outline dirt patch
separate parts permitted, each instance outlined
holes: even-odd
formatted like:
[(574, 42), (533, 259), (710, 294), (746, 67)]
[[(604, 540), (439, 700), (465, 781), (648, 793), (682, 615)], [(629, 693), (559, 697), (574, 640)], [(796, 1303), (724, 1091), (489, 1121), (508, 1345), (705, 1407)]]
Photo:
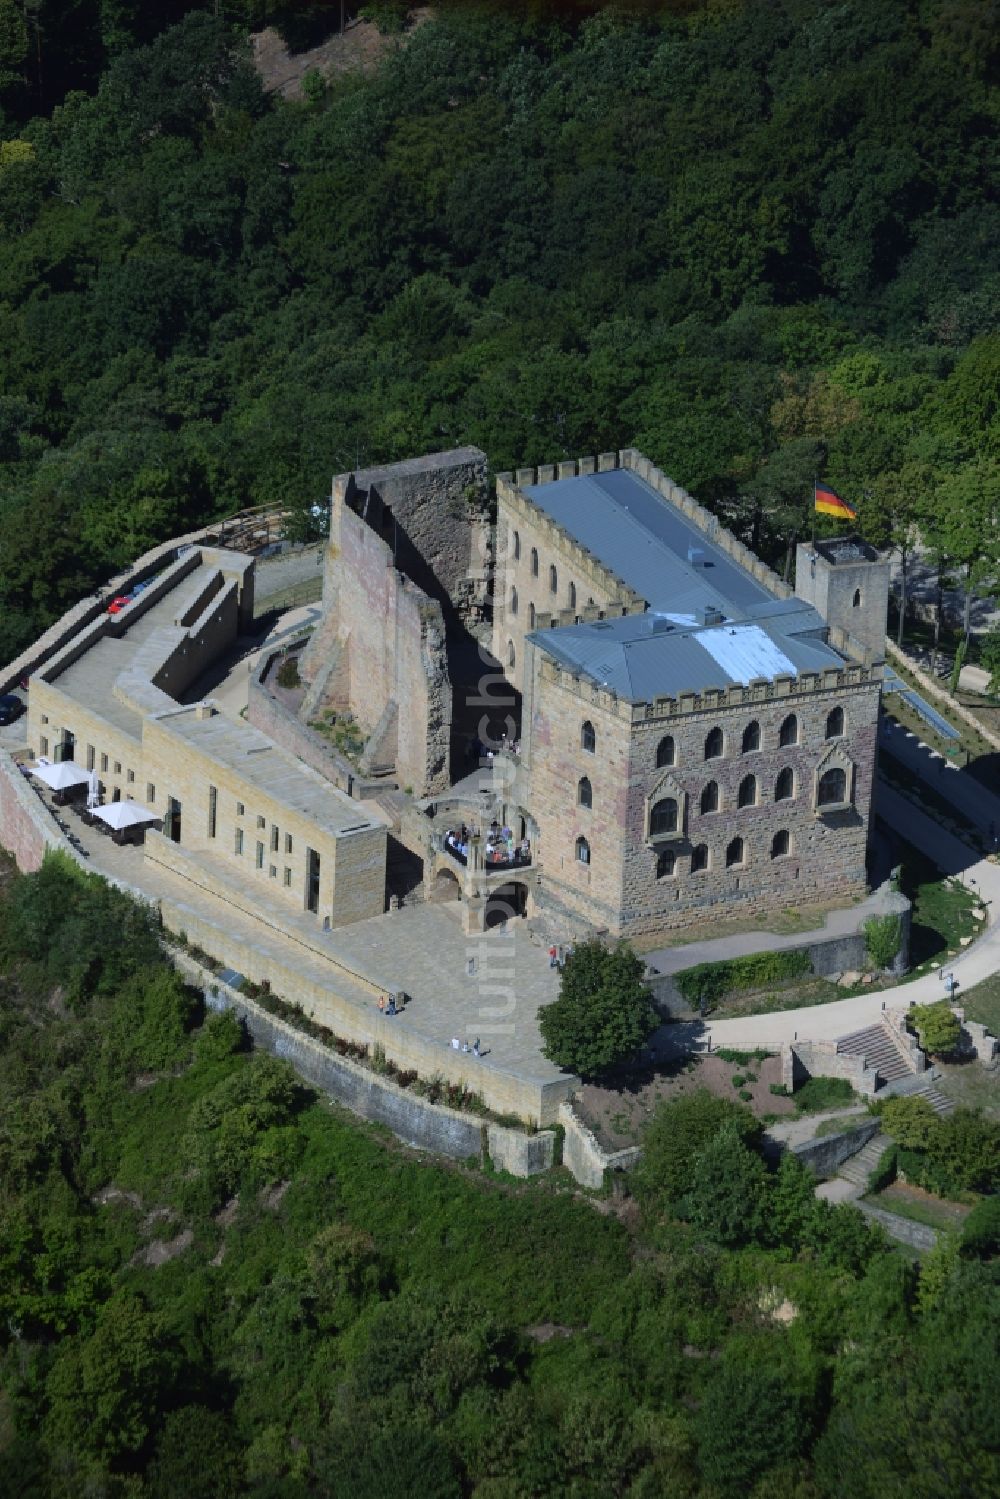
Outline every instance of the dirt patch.
[(950, 1226), (960, 1230), (971, 1210), (970, 1206), (947, 1201), (909, 1183), (895, 1182), (883, 1189), (875, 1200), (881, 1206), (890, 1211), (896, 1210), (906, 1217), (905, 1209), (908, 1206), (927, 1209), (941, 1226)]
[(143, 1233), (151, 1233), (156, 1225), (160, 1223), (176, 1221), (177, 1213), (167, 1205), (150, 1211), (143, 1220), (141, 1227)]
[(142, 1199), (137, 1193), (120, 1189), (113, 1184), (109, 1184), (93, 1196), (91, 1200), (94, 1204), (103, 1206), (122, 1201), (131, 1207), (137, 1209), (142, 1209)]
[(562, 1326), (552, 1323), (544, 1323), (524, 1329), (526, 1337), (539, 1344), (544, 1344), (556, 1339), (564, 1339), (572, 1336), (576, 1330), (567, 1326)]
[[(782, 1082), (780, 1057), (774, 1056), (742, 1066), (727, 1062), (715, 1055), (684, 1058), (655, 1069), (637, 1069), (617, 1076), (605, 1085), (585, 1084), (575, 1102), (577, 1112), (607, 1150), (615, 1150), (639, 1143), (640, 1133), (661, 1100), (676, 1098), (706, 1088), (715, 1095), (746, 1103), (757, 1118), (795, 1113), (793, 1099), (770, 1093), (770, 1085)], [(741, 1099), (732, 1078), (743, 1077), (742, 1089), (750, 1093), (749, 1101)]]
[(225, 1229), (231, 1226), (235, 1220), (239, 1209), (240, 1195), (236, 1194), (214, 1215), (213, 1220), (216, 1224)]
[(143, 1249), (136, 1252), (131, 1261), (132, 1265), (142, 1264), (148, 1267), (157, 1268), (165, 1264), (185, 1251), (194, 1240), (193, 1230), (185, 1229), (173, 1239), (168, 1241), (158, 1240), (152, 1242)]
[(290, 1180), (284, 1180), (262, 1191), (259, 1198), (261, 1207), (269, 1211), (277, 1211), (291, 1184)]
[(385, 55), (404, 43), (407, 37), (434, 15), (432, 7), (421, 7), (413, 12), (407, 31), (398, 37), (382, 35), (375, 25), (358, 18), (347, 24), (343, 35), (335, 34), (316, 47), (296, 54), (290, 53), (279, 32), (271, 26), (252, 36), (253, 59), (266, 91), (277, 93), (287, 99), (301, 99), (303, 80), (308, 73), (317, 72), (327, 79), (355, 71), (372, 72)]

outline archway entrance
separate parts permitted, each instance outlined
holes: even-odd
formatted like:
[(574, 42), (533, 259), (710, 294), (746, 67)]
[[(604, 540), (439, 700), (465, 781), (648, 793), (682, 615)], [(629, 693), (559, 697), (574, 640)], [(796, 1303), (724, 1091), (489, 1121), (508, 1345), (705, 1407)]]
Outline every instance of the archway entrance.
[(441, 903), (455, 901), (461, 899), (461, 888), (457, 876), (449, 870), (441, 868), (435, 876), (431, 894), (431, 898), (434, 903)]
[(527, 916), (527, 887), (519, 881), (511, 881), (492, 890), (487, 898), (484, 914), (484, 929), (489, 930), (505, 925), (510, 919)]

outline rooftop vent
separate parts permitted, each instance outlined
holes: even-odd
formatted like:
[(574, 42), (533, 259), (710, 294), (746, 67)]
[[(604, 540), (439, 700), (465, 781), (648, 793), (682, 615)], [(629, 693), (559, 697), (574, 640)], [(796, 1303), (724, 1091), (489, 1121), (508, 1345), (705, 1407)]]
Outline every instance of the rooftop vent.
[(672, 627), (669, 621), (665, 618), (661, 616), (653, 616), (650, 622), (650, 633), (654, 635), (660, 635), (668, 633)]
[(690, 565), (696, 567), (706, 565), (706, 554), (704, 549), (696, 546), (690, 545), (687, 552), (687, 560)]
[(724, 619), (723, 613), (715, 606), (708, 605), (702, 609), (702, 623), (706, 626), (711, 626), (723, 623)]
[(216, 710), (213, 704), (205, 702), (196, 705), (194, 715), (196, 719), (203, 720), (215, 716)]

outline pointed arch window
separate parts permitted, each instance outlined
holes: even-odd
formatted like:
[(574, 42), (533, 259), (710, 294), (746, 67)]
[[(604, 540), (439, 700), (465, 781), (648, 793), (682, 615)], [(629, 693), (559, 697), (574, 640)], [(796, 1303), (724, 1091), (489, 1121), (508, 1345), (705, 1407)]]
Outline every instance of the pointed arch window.
[(790, 855), (791, 847), (790, 833), (786, 830), (780, 830), (774, 834), (771, 846), (771, 856), (772, 860)]
[(760, 723), (754, 720), (744, 728), (742, 743), (742, 753), (746, 754), (760, 749)]
[(532, 547), (530, 551), (530, 571), (532, 576), (537, 577), (539, 573), (539, 561), (537, 548)]
[(676, 762), (676, 750), (674, 738), (670, 736), (666, 736), (660, 740), (657, 747), (656, 758), (656, 767), (660, 768), (674, 766)]
[(558, 590), (558, 573), (554, 564), (549, 567), (549, 586), (551, 594), (556, 594)]
[(720, 800), (718, 783), (711, 781), (705, 787), (700, 798), (700, 811), (704, 815), (719, 811)]
[(675, 875), (676, 866), (676, 854), (671, 850), (667, 850), (658, 854), (656, 862), (656, 878), (661, 879)]
[(707, 844), (699, 844), (692, 850), (691, 861), (691, 872), (694, 873), (704, 871), (709, 868), (709, 852)]
[(704, 757), (706, 761), (711, 759), (723, 757), (724, 749), (724, 738), (722, 728), (714, 727), (709, 731), (705, 741)]
[(534, 630), (536, 626), (536, 612), (534, 603), (529, 603), (529, 628)]
[(511, 534), (511, 549), (514, 560), (519, 560), (521, 552), (520, 545), (520, 538), (517, 530), (513, 530)]
[(794, 774), (791, 768), (787, 767), (780, 771), (776, 781), (774, 798), (776, 802), (794, 798), (795, 793), (794, 782)]
[(862, 594), (860, 588), (855, 590), (853, 597), (852, 607), (857, 608), (861, 607), (862, 601)]
[(728, 843), (726, 853), (726, 868), (741, 867), (745, 862), (745, 843), (741, 837), (736, 837)]
[(575, 855), (577, 862), (589, 866), (591, 862), (591, 853), (590, 846), (586, 838), (581, 836), (577, 838), (575, 846)]
[(588, 777), (582, 777), (578, 783), (578, 804), (588, 809), (592, 808), (593, 799), (592, 785)]
[(843, 737), (845, 725), (844, 711), (841, 706), (837, 706), (831, 710), (827, 716), (825, 738), (828, 740)]
[(516, 616), (518, 612), (518, 593), (516, 587), (512, 587), (510, 591), (510, 600), (509, 611), (511, 615)]
[(593, 754), (596, 750), (596, 736), (594, 727), (591, 721), (588, 720), (583, 722), (580, 733), (580, 740), (582, 751)]
[(779, 733), (779, 747), (789, 747), (799, 744), (799, 734), (798, 721), (796, 715), (790, 714), (782, 722)]
[(516, 658), (515, 649), (512, 639), (507, 642), (507, 664), (509, 668), (514, 668), (516, 663)]

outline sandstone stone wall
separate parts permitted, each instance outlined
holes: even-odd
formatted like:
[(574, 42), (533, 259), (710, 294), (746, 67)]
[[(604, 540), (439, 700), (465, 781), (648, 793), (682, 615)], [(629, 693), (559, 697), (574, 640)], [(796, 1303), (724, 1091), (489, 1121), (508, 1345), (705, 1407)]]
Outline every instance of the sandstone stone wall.
[(394, 464), (361, 470), (350, 476), (352, 493), (358, 506), (391, 510), (393, 525), (387, 538), (392, 544), (394, 565), (430, 597), (438, 600), (446, 610), (463, 608), (476, 587), (484, 586), (486, 558), (488, 554), (487, 455), (473, 446), (423, 456)]
[[(852, 665), (839, 670), (635, 705), (622, 703), (584, 678), (560, 670), (529, 644), (522, 747), (527, 806), (538, 825), (538, 853), (544, 872), (541, 904), (553, 903), (617, 934), (637, 935), (694, 924), (722, 902), (730, 913), (757, 914), (830, 895), (864, 895), (866, 888), (865, 856), (875, 762), (881, 670)], [(817, 778), (830, 764), (844, 767), (852, 803), (844, 810), (826, 812), (817, 807)], [(662, 796), (678, 804), (677, 835), (660, 838), (650, 836), (650, 810)], [(723, 730), (723, 756), (705, 761), (706, 739), (714, 727)], [(826, 740), (827, 718), (833, 708), (844, 709), (844, 735)], [(784, 768), (793, 771), (793, 797), (776, 801), (777, 778)], [(780, 728), (792, 716), (797, 721), (797, 744), (779, 747)], [(717, 786), (719, 810), (701, 813), (702, 796), (711, 781)], [(789, 854), (772, 858), (773, 839), (777, 832), (789, 833)], [(755, 722), (761, 748), (743, 753), (743, 733)], [(673, 764), (657, 767), (658, 748), (668, 738), (673, 741)], [(582, 749), (583, 723), (594, 725), (595, 753)], [(580, 805), (579, 786), (584, 776), (590, 783), (592, 807)], [(739, 807), (741, 784), (752, 776), (752, 803)], [(589, 866), (575, 858), (580, 836), (589, 843)], [(693, 870), (694, 849), (707, 848), (707, 867)], [(657, 875), (659, 855), (674, 855), (672, 871)], [(740, 858), (728, 866), (727, 859), (735, 839), (743, 840)]]
[(440, 602), (429, 597), (395, 566), (390, 522), (383, 526), (378, 513), (375, 527), (348, 502), (349, 483), (338, 481), (333, 497), (324, 591), (324, 620), (301, 657), (301, 673), (310, 682), (324, 672), (334, 652), (341, 652), (342, 665), (320, 701), (329, 708), (353, 713), (367, 738), (377, 733), (378, 744), (371, 749), (371, 769), (391, 769), (398, 783), (420, 795), (434, 794), (448, 784), (452, 703), (447, 667), (444, 614)]

